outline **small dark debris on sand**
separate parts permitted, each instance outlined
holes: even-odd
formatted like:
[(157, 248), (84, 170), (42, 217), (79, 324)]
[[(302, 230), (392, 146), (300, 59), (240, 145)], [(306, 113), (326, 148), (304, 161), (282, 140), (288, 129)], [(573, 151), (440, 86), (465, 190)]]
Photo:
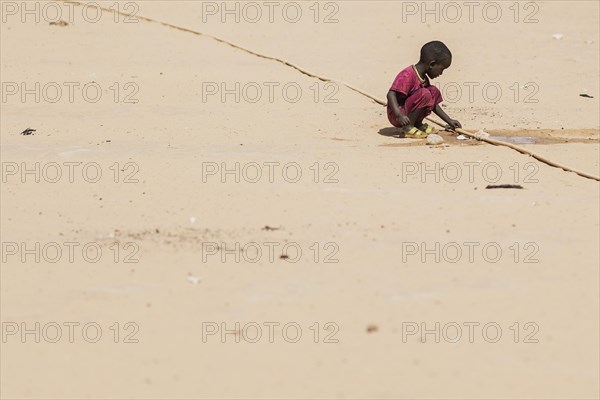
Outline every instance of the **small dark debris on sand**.
[(581, 94), (578, 96), (589, 98), (594, 98), (594, 97), (584, 93), (585, 94)]
[(283, 259), (289, 259), (289, 256), (285, 254), (283, 254), (278, 258)]
[(260, 230), (270, 231), (274, 231), (282, 229), (279, 227), (272, 227), (268, 225), (266, 225)]
[(378, 331), (378, 327), (376, 325), (372, 324), (368, 326), (367, 325), (366, 332), (369, 333), (373, 333)]
[(31, 128), (28, 128), (26, 129), (22, 132), (19, 134), (24, 135), (33, 135), (36, 130)]
[(54, 21), (49, 23), (49, 25), (64, 27), (69, 25), (68, 24), (66, 21), (60, 20), (58, 21)]
[(486, 189), (523, 189), (523, 186), (519, 185), (509, 184), (502, 184), (498, 185), (488, 185), (487, 184)]

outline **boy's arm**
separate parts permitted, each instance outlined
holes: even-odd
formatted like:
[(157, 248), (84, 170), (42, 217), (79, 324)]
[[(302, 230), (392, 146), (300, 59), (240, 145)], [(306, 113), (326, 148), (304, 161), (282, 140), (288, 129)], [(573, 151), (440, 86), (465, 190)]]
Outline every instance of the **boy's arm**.
[(396, 119), (402, 126), (410, 124), (409, 118), (401, 111), (399, 100), (403, 104), (406, 98), (403, 94), (390, 90), (387, 95), (388, 106), (390, 105)]
[(433, 111), (438, 116), (445, 122), (453, 129), (460, 128), (462, 127), (459, 121), (450, 118), (440, 106), (440, 104), (436, 105)]

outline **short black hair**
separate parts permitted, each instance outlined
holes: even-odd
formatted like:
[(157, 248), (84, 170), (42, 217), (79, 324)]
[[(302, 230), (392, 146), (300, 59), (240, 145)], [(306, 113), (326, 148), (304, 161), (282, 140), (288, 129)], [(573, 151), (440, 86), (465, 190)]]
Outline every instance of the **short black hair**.
[(424, 63), (428, 63), (433, 60), (440, 61), (446, 59), (451, 60), (452, 56), (451, 52), (448, 48), (443, 42), (439, 41), (432, 41), (425, 44), (421, 49), (420, 54), (420, 58), (419, 62)]

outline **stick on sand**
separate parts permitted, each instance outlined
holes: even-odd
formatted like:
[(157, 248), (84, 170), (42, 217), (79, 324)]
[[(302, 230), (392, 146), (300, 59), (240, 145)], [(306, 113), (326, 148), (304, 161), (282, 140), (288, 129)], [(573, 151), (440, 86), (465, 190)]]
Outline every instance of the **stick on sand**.
[[(455, 131), (469, 137), (495, 145), (508, 147), (517, 151), (523, 154), (529, 155), (537, 160), (553, 167), (559, 168), (565, 171), (574, 173), (585, 178), (600, 181), (600, 178), (587, 173), (575, 170), (567, 166), (557, 163), (519, 146), (509, 143), (496, 140), (476, 134), (472, 133), (460, 128), (453, 130)], [(340, 83), (355, 91), (369, 98), (380, 105), (387, 106), (386, 102), (372, 95), (354, 87), (344, 82)], [(426, 116), (427, 120), (445, 129), (446, 129), (446, 125), (440, 123)]]
[[(600, 178), (580, 171), (578, 171), (566, 166), (552, 161), (548, 159), (519, 146), (509, 143), (492, 139), (481, 135), (472, 133), (460, 128), (456, 128), (454, 131), (469, 137), (495, 145), (504, 146), (511, 148), (523, 154), (526, 154), (546, 164), (563, 170), (568, 172), (572, 172), (580, 176), (593, 180), (600, 181)], [(446, 128), (446, 126), (428, 117), (427, 120), (441, 127)]]

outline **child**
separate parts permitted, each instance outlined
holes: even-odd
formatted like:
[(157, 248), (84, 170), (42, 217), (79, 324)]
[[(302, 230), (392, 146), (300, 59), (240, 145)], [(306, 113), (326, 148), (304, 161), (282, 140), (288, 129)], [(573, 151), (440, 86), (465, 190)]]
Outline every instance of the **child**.
[(435, 86), (431, 86), (429, 80), (441, 76), (444, 70), (451, 66), (452, 54), (443, 42), (433, 41), (424, 45), (421, 49), (419, 62), (415, 65), (408, 66), (397, 75), (387, 95), (387, 110), (388, 118), (391, 124), (402, 129), (404, 134), (419, 137), (434, 132), (433, 127), (423, 123), (423, 119), (433, 111), (452, 128), (460, 128), (461, 124), (456, 120), (450, 118), (439, 105), (443, 100), (439, 90)]

